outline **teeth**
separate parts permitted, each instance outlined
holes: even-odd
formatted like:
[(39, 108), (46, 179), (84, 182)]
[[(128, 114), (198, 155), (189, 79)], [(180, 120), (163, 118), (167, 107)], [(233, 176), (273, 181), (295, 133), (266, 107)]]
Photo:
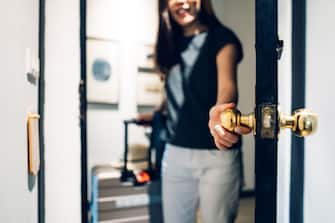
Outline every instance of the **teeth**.
[(177, 11), (177, 15), (178, 14), (186, 13), (186, 10), (184, 9), (178, 9)]

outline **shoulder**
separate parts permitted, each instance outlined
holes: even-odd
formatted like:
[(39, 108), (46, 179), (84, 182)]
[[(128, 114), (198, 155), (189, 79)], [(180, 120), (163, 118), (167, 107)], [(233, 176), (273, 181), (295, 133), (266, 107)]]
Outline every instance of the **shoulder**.
[(222, 24), (217, 24), (211, 28), (210, 31), (210, 32), (213, 36), (215, 40), (220, 41), (231, 41), (240, 42), (240, 41), (238, 37), (234, 31), (230, 28)]
[(230, 44), (234, 45), (237, 51), (238, 55), (238, 61), (242, 60), (243, 54), (242, 45), (238, 37), (233, 30), (224, 25), (220, 24), (216, 25), (210, 29), (211, 41), (211, 45), (215, 55), (224, 47), (229, 44)]

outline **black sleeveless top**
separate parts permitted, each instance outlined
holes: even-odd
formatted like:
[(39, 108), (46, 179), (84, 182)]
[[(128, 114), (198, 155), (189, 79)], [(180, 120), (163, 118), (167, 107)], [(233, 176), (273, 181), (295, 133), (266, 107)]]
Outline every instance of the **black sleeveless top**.
[(218, 25), (205, 32), (189, 37), (185, 37), (179, 40), (177, 44), (180, 56), (179, 63), (173, 66), (167, 76), (165, 84), (167, 103), (167, 119), (168, 143), (178, 146), (199, 149), (212, 149), (216, 148), (213, 138), (210, 133), (208, 125), (210, 108), (216, 104), (217, 96), (217, 72), (216, 57), (218, 53), (225, 45), (230, 43), (236, 45), (238, 52), (238, 61), (242, 60), (243, 54), (241, 44), (239, 40), (231, 30), (222, 25)]

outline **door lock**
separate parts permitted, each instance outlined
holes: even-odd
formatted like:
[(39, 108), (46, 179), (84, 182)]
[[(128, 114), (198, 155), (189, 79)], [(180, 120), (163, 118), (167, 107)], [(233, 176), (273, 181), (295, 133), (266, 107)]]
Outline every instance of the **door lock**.
[[(298, 109), (292, 115), (286, 115), (278, 111), (279, 114), (277, 122), (280, 130), (287, 128), (291, 129), (294, 134), (300, 137), (304, 137), (316, 132), (318, 119), (316, 114), (306, 109)], [(254, 113), (251, 113), (247, 115), (242, 115), (241, 112), (236, 109), (227, 109), (222, 113), (220, 117), (221, 121), (221, 125), (229, 131), (233, 131), (235, 128), (241, 126), (250, 128), (253, 132), (255, 136), (256, 133), (256, 119)], [(262, 109), (262, 125), (259, 129), (261, 132), (261, 138), (274, 138), (274, 134), (268, 133), (275, 129), (276, 121), (273, 119), (275, 118), (274, 111), (271, 111), (271, 107), (267, 106)]]

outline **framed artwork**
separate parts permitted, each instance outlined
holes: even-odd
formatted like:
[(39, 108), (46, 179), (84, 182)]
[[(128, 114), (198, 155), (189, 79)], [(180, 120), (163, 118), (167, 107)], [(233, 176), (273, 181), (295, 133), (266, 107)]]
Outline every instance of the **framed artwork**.
[(99, 103), (114, 104), (118, 104), (119, 100), (119, 84), (120, 62), (120, 47), (117, 42), (101, 40), (93, 40), (89, 39), (87, 42), (87, 99), (88, 103)]
[(139, 45), (137, 48), (137, 72), (138, 70), (137, 79), (137, 105), (142, 106), (155, 106), (160, 104), (163, 99), (163, 92), (164, 84), (160, 77), (160, 75), (155, 71), (154, 66), (154, 46), (150, 45)]

